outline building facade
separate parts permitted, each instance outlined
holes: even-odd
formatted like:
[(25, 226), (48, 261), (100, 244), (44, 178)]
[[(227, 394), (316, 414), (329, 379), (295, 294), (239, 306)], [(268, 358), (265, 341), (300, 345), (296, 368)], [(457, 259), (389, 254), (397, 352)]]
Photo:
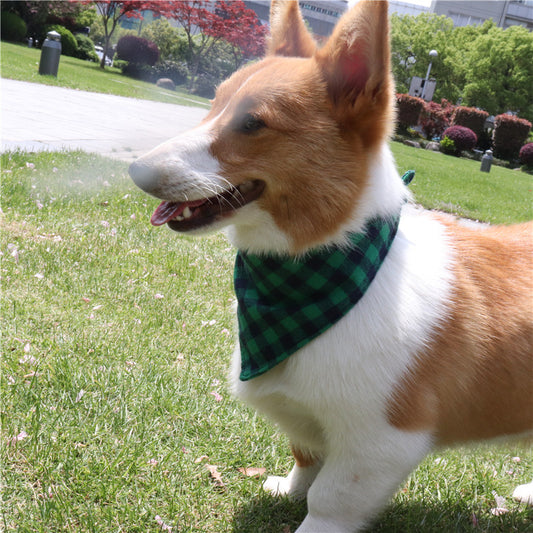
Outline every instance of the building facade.
[[(302, 14), (312, 32), (317, 36), (325, 37), (330, 35), (340, 16), (347, 10), (348, 6), (347, 0), (324, 0), (320, 1), (310, 0), (301, 0), (299, 3)], [(270, 4), (270, 0), (256, 0), (254, 1), (244, 1), (247, 7), (254, 10), (262, 24), (268, 24), (269, 18)]]
[(520, 25), (532, 30), (533, 28), (533, 0), (489, 0), (465, 1), (443, 0), (433, 0), (431, 4), (430, 11), (438, 15), (444, 15), (452, 19), (455, 26), (461, 26), (481, 24), (488, 19), (492, 19), (499, 27), (506, 28), (513, 25)]

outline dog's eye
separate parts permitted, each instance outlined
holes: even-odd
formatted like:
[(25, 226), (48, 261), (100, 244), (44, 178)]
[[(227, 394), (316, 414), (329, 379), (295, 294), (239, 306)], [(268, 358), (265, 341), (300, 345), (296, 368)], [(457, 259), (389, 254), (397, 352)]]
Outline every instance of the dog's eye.
[(243, 133), (248, 134), (256, 132), (267, 126), (264, 121), (248, 113), (243, 119), (238, 129)]

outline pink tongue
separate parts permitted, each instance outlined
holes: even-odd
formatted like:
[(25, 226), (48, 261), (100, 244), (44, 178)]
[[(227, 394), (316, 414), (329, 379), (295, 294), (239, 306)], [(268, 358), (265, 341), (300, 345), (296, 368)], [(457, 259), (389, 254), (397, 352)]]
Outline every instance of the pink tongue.
[(207, 200), (203, 199), (194, 201), (180, 203), (163, 201), (156, 209), (153, 214), (150, 221), (153, 226), (161, 226), (174, 218), (182, 214), (186, 207), (192, 208), (197, 207), (205, 203)]

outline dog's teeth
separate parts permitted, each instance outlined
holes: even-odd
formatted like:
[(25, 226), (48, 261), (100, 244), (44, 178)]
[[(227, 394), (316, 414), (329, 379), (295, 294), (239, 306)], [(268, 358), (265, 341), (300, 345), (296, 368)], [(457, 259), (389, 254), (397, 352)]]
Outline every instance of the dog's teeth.
[(182, 215), (178, 215), (176, 218), (177, 221), (183, 221), (184, 219), (184, 217)]
[(183, 218), (190, 218), (192, 216), (192, 212), (188, 206), (182, 211)]
[(238, 187), (241, 193), (245, 194), (249, 192), (253, 189), (253, 183), (250, 181), (246, 181), (248, 182), (245, 182)]

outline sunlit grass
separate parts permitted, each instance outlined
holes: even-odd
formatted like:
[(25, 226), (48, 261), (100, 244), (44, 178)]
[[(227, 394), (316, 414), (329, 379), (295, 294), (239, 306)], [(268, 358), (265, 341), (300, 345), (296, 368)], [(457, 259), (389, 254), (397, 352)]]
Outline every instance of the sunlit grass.
[(509, 223), (529, 220), (533, 219), (533, 176), (519, 170), (512, 170), (493, 165), (489, 174), (480, 171), (480, 162), (421, 149), (416, 149), (397, 143), (392, 143), (392, 148), (400, 170), (415, 169), (416, 175), (411, 187), (418, 202), (427, 208), (441, 210), (476, 220), (480, 220), (492, 223)]

